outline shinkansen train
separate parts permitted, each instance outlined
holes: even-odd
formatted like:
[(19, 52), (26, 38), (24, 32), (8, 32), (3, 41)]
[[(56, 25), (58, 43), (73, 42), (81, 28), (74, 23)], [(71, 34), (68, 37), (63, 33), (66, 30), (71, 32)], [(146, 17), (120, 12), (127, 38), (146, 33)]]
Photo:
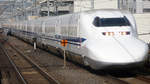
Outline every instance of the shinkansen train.
[(70, 14), (63, 15), (54, 17), (47, 17), (39, 18), (34, 20), (26, 21), (11, 22), (7, 22), (2, 25), (5, 28), (10, 30), (12, 35), (13, 35), (22, 39), (28, 42), (33, 43), (33, 39), (37, 39), (36, 40), (38, 47), (40, 47), (50, 51), (54, 53), (61, 54), (63, 54), (62, 48), (63, 49), (65, 48), (61, 46), (60, 42), (64, 39), (68, 41), (68, 43), (66, 47), (65, 47), (67, 54), (67, 58), (78, 63), (83, 64), (89, 66), (94, 69), (99, 70), (99, 69), (114, 68), (135, 67), (143, 64), (147, 58), (148, 50), (148, 45), (142, 41), (138, 39), (136, 23), (133, 16), (129, 12), (125, 11), (115, 10), (91, 10), (93, 11), (88, 11)]

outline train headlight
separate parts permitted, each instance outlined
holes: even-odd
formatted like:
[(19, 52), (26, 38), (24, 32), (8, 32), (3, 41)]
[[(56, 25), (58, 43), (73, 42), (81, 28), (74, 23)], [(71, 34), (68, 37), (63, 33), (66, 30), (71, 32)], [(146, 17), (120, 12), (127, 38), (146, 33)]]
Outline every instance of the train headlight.
[(103, 32), (102, 34), (106, 36), (114, 36), (115, 35), (114, 32)]
[[(116, 34), (113, 32), (102, 32), (102, 35), (107, 36), (114, 36)], [(126, 31), (127, 32), (119, 32), (119, 35), (130, 35), (130, 32)]]
[(130, 32), (119, 32), (120, 35), (130, 35)]

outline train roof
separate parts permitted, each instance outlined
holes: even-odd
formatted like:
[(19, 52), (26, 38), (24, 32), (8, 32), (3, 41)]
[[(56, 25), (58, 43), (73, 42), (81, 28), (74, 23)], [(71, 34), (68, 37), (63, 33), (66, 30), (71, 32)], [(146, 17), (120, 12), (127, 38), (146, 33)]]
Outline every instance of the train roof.
[[(102, 18), (105, 17), (103, 18), (107, 18), (112, 17), (110, 18), (117, 17), (123, 17), (124, 16), (123, 13), (128, 13), (130, 12), (120, 10), (118, 9), (94, 9), (96, 10), (91, 10), (80, 12), (72, 13), (63, 15), (55, 16), (51, 16), (43, 17), (32, 20), (30, 21), (36, 21), (40, 20), (38, 21), (45, 20), (46, 20), (58, 17), (66, 16), (73, 15), (73, 14), (76, 15), (77, 14), (81, 15), (85, 16), (83, 15), (88, 15), (95, 16), (96, 15)], [(23, 21), (21, 22), (25, 22), (27, 21)]]
[[(125, 10), (113, 9), (96, 9), (94, 10), (90, 10), (82, 12), (78, 12), (69, 14), (61, 15), (60, 14), (60, 18), (62, 16), (66, 16), (74, 14), (75, 16), (75, 14), (79, 14), (83, 15), (81, 14), (85, 15), (88, 14), (86, 15), (91, 15), (89, 14), (94, 15), (98, 15), (100, 17), (124, 17), (125, 12), (126, 14), (130, 14), (131, 13)], [(56, 17), (59, 17), (59, 16), (48, 16), (50, 17), (45, 17), (39, 18), (40, 20), (45, 19)]]
[(84, 14), (95, 15), (96, 15), (102, 18), (107, 18), (120, 17), (124, 17), (124, 14), (130, 14), (130, 12), (117, 9), (99, 9), (95, 10), (87, 11), (83, 12)]

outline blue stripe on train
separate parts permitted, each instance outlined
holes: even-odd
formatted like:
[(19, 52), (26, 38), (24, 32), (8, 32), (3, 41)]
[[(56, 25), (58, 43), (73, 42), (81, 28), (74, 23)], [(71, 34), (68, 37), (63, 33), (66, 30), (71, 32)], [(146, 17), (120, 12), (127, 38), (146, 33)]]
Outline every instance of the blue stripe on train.
[(63, 36), (59, 35), (55, 35), (55, 38), (58, 39), (63, 39), (73, 42), (77, 42), (81, 43), (87, 40), (85, 38), (75, 37)]
[[(80, 42), (81, 43), (85, 41), (87, 40), (85, 38), (77, 37), (70, 37), (66, 36), (56, 35), (54, 37), (52, 36), (47, 36), (43, 34), (42, 36), (41, 34), (41, 36), (36, 33), (32, 32), (24, 31), (19, 30), (15, 30), (15, 31), (22, 32), (24, 34), (28, 34), (28, 35), (37, 37), (46, 39), (55, 41), (60, 42), (61, 42), (62, 39), (68, 40), (68, 43), (71, 44), (80, 46)], [(53, 37), (53, 38), (52, 39), (52, 37)]]

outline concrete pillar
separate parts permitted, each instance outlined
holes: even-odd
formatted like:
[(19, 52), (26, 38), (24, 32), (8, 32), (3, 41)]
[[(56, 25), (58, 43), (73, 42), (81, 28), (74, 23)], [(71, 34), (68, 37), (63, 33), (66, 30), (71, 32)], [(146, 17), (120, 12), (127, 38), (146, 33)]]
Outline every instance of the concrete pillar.
[(136, 0), (136, 13), (143, 13), (143, 0)]
[(122, 1), (118, 0), (118, 9), (121, 9), (121, 2)]

